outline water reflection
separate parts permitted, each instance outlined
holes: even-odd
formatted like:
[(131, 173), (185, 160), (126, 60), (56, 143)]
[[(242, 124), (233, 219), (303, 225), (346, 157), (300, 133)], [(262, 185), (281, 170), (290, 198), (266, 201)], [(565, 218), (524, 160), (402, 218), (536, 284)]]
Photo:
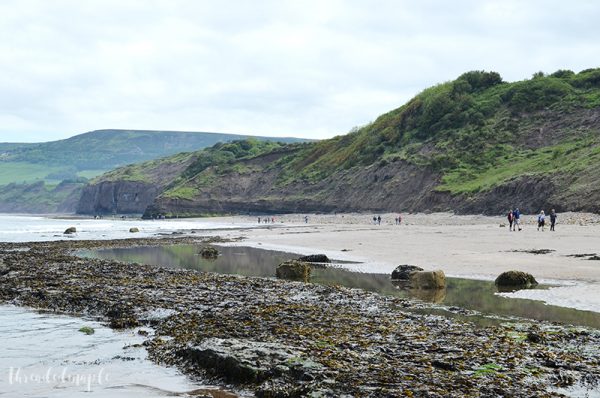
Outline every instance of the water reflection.
[[(425, 301), (474, 310), (489, 315), (512, 316), (600, 328), (600, 314), (594, 312), (582, 311), (561, 307), (546, 305), (539, 301), (501, 297), (495, 294), (496, 288), (493, 282), (454, 278), (446, 278), (447, 288), (432, 291), (402, 288), (393, 284), (388, 274), (373, 274), (352, 272), (340, 267), (344, 265), (337, 264), (339, 268), (313, 268), (311, 282), (329, 285), (339, 285), (371, 291), (386, 295), (416, 298)], [(107, 249), (79, 253), (86, 256), (129, 262), (134, 262), (219, 273), (251, 276), (274, 277), (276, 266), (286, 260), (299, 257), (293, 254), (246, 247), (218, 247), (222, 254), (215, 260), (208, 260), (201, 257), (198, 253), (201, 247), (196, 245), (178, 245), (172, 246)]]

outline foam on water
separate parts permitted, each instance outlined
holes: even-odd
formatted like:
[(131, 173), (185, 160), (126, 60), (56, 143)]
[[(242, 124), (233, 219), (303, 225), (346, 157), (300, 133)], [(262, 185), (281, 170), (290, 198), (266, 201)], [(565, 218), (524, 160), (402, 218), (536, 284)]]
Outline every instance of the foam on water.
[[(156, 236), (160, 234), (169, 234), (179, 231), (189, 231), (193, 229), (222, 229), (247, 227), (243, 224), (237, 224), (207, 221), (206, 219), (187, 219), (153, 220), (109, 218), (99, 219), (73, 219), (5, 214), (0, 214), (0, 242), (15, 242), (48, 241), (68, 239), (95, 240), (122, 239), (135, 237), (140, 238)], [(70, 235), (64, 235), (63, 232), (70, 227), (76, 227), (77, 233)], [(133, 234), (128, 230), (134, 227), (138, 228), (140, 232)]]

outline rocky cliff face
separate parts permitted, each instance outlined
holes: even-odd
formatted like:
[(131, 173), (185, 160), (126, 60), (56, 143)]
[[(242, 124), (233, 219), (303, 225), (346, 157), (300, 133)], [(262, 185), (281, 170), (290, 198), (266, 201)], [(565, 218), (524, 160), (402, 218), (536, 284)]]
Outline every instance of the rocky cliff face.
[(315, 183), (295, 183), (281, 186), (278, 182), (279, 170), (269, 166), (272, 162), (266, 162), (258, 169), (253, 161), (253, 172), (245, 173), (228, 173), (219, 177), (219, 182), (206, 189), (200, 189), (193, 199), (159, 196), (144, 213), (144, 217), (151, 217), (161, 214), (176, 216), (188, 216), (215, 213), (291, 213), (316, 212), (391, 211), (448, 210), (449, 195), (433, 191), (439, 178), (438, 174), (426, 168), (421, 168), (399, 161), (380, 167), (373, 166), (359, 171), (353, 170), (341, 172)]
[(564, 189), (564, 176), (524, 177), (485, 192), (468, 195), (452, 195), (446, 192), (439, 192), (434, 189), (439, 180), (439, 175), (429, 169), (420, 169), (400, 162), (377, 169), (362, 170), (358, 173), (347, 172), (335, 175), (316, 184), (308, 185), (296, 184), (284, 187), (275, 186), (275, 175), (271, 172), (259, 173), (252, 175), (229, 175), (223, 178), (218, 186), (203, 190), (193, 199), (157, 197), (144, 213), (145, 218), (161, 214), (169, 216), (189, 216), (209, 214), (245, 213), (264, 213), (347, 212), (410, 212), (449, 211), (461, 214), (501, 214), (516, 206), (526, 213), (537, 213), (541, 209), (555, 209), (559, 211), (583, 211), (600, 213), (600, 187), (591, 187), (585, 196), (575, 195)]
[(567, 70), (515, 83), (504, 83), (496, 72), (469, 71), (455, 80), (425, 90), (404, 105), (379, 117), (373, 122), (349, 134), (309, 144), (266, 145), (248, 141), (218, 145), (194, 154), (182, 168), (180, 160), (170, 158), (153, 165), (118, 171), (111, 176), (113, 181), (124, 181), (141, 177), (151, 185), (140, 187), (147, 194), (144, 201), (136, 201), (134, 193), (142, 191), (125, 187), (126, 196), (119, 197), (121, 188), (109, 188), (110, 193), (101, 194), (102, 187), (95, 183), (95, 209), (123, 211), (118, 202), (130, 204), (139, 213), (146, 202), (145, 216), (191, 216), (215, 213), (249, 213), (314, 212), (453, 211), (459, 213), (501, 214), (516, 206), (529, 214), (544, 209), (600, 212), (600, 69), (589, 69), (576, 74)]
[(76, 212), (82, 214), (142, 214), (146, 209), (154, 200), (159, 192), (159, 186), (142, 182), (120, 181), (108, 181), (95, 184), (89, 185), (83, 189), (81, 196), (77, 205)]

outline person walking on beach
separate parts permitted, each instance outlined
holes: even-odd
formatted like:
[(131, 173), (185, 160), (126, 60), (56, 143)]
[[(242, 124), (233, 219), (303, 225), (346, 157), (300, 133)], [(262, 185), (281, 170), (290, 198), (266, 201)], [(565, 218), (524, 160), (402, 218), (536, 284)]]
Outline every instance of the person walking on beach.
[(555, 214), (555, 209), (552, 209), (550, 215), (550, 223), (551, 223), (550, 227), (550, 231), (555, 231), (555, 225), (557, 217), (556, 212)]
[(519, 209), (517, 206), (513, 212), (513, 231), (514, 231), (518, 228), (519, 231), (523, 230), (522, 229), (520, 225), (520, 220), (521, 214)]
[(509, 224), (509, 231), (512, 231), (513, 221), (514, 220), (513, 215), (513, 211), (514, 210), (510, 209), (507, 215), (507, 217)]
[(380, 225), (381, 223), (381, 216), (378, 216), (377, 219), (377, 224)]
[(545, 217), (544, 210), (541, 210), (540, 214), (538, 216), (538, 226), (537, 230), (539, 231), (541, 227), (542, 232), (543, 230), (544, 232), (545, 221)]

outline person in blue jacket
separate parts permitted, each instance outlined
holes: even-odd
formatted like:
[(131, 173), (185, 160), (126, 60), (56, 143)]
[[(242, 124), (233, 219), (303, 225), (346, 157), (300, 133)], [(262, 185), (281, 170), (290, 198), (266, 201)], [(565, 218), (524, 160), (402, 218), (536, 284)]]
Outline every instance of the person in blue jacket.
[(521, 214), (518, 207), (513, 211), (513, 231), (514, 231), (518, 228), (519, 231), (523, 230), (522, 229), (520, 224), (520, 220)]

